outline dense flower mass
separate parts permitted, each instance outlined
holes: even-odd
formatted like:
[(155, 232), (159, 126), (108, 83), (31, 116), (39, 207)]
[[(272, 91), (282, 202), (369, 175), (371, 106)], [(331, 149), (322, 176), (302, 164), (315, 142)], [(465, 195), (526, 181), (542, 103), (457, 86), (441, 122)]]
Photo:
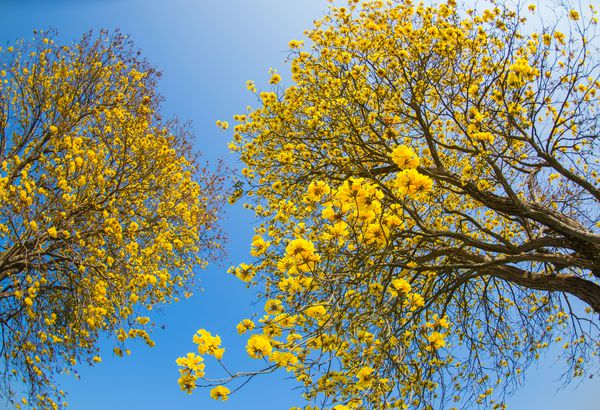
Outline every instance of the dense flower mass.
[(311, 46), (305, 50), (303, 41), (290, 41), (292, 85), (261, 91), (250, 81), (247, 88), (256, 95), (260, 106), (234, 118), (232, 149), (241, 157), (246, 186), (230, 199), (233, 203), (244, 193), (260, 221), (251, 248), (251, 260), (230, 271), (259, 289), (266, 314), (255, 322), (238, 324), (239, 333), (248, 332), (247, 354), (269, 361), (265, 371), (284, 366), (304, 388), (309, 409), (464, 408), (504, 408), (504, 394), (522, 381), (521, 373), (554, 340), (569, 339), (564, 345), (571, 376), (582, 376), (599, 350), (597, 321), (589, 314), (600, 311), (600, 171), (598, 130), (600, 126), (598, 39), (595, 12), (586, 17), (564, 10), (562, 25), (571, 25), (563, 34), (555, 24), (531, 32), (524, 16), (537, 14), (494, 2), (477, 2), (477, 9), (461, 8), (452, 0), (432, 5), (405, 0), (348, 0), (346, 6), (336, 6), (307, 33)]
[(221, 342), (220, 336), (216, 335), (214, 336), (204, 329), (200, 329), (197, 333), (193, 338), (193, 342), (198, 346), (198, 354), (208, 354), (213, 356), (218, 359), (221, 359), (224, 352), (224, 348), (220, 348)]
[[(216, 225), (221, 176), (199, 168), (188, 146), (189, 132), (175, 121), (167, 122), (160, 118), (156, 83), (159, 73), (134, 54), (131, 44), (121, 34), (86, 35), (77, 45), (60, 46), (40, 32), (32, 44), (21, 42), (0, 52), (0, 286), (1, 361), (3, 372), (2, 400), (14, 380), (21, 387), (28, 386), (32, 408), (55, 408), (62, 405), (63, 395), (54, 385), (54, 373), (66, 372), (80, 362), (101, 362), (96, 342), (102, 331), (114, 337), (116, 355), (124, 353), (126, 339), (139, 338), (152, 345), (148, 331), (150, 319), (141, 315), (144, 309), (174, 300), (186, 291), (195, 267), (203, 267), (218, 247), (219, 233)], [(199, 362), (186, 363), (193, 372), (202, 372)]]

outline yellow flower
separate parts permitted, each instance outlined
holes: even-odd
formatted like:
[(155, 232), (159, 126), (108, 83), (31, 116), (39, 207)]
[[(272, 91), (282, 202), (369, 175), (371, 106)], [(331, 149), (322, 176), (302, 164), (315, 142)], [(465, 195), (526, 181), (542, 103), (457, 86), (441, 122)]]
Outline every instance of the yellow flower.
[(272, 315), (276, 315), (282, 312), (283, 310), (282, 304), (280, 300), (275, 299), (271, 299), (266, 302), (264, 308), (267, 313)]
[(272, 351), (272, 346), (268, 337), (264, 335), (252, 335), (248, 341), (246, 346), (246, 350), (251, 358), (256, 358), (254, 359), (265, 357), (270, 355)]
[(293, 240), (287, 245), (286, 250), (286, 254), (289, 256), (299, 257), (304, 258), (308, 258), (315, 253), (315, 247), (311, 242), (304, 239), (299, 238)]
[(487, 142), (491, 144), (493, 144), (494, 140), (494, 136), (489, 132), (477, 132), (472, 135), (473, 139), (477, 140), (478, 141)]
[(412, 310), (413, 311), (424, 306), (425, 304), (424, 298), (419, 294), (417, 293), (410, 293), (407, 295), (409, 302), (411, 311)]
[(255, 83), (251, 80), (247, 80), (249, 81), (246, 81), (246, 87), (249, 91), (254, 92), (258, 91), (256, 89)]
[(407, 294), (411, 291), (411, 286), (409, 282), (404, 279), (400, 278), (396, 278), (391, 281), (391, 285), (392, 293), (395, 296), (400, 292)]
[(295, 49), (300, 48), (303, 46), (304, 42), (299, 40), (291, 40), (288, 44), (288, 45), (291, 49)]
[(438, 320), (438, 324), (442, 327), (444, 328), (448, 328), (450, 325), (447, 320), (446, 317), (442, 317), (442, 318)]
[(579, 13), (575, 10), (570, 10), (569, 13), (569, 18), (574, 21), (576, 21), (580, 19), (580, 17)]
[(254, 329), (255, 325), (253, 321), (249, 319), (245, 319), (238, 323), (238, 324), (236, 328), (238, 333), (242, 334), (250, 330)]
[(197, 355), (193, 353), (188, 353), (186, 357), (181, 357), (175, 360), (177, 365), (183, 367), (192, 371), (196, 374), (199, 374), (201, 378), (204, 374), (203, 372), (205, 368), (202, 357)]
[(414, 169), (405, 169), (397, 175), (394, 181), (394, 186), (400, 196), (407, 196), (413, 198), (415, 198), (430, 191), (433, 185), (433, 181), (428, 177), (419, 173), (419, 172)]
[(405, 145), (400, 145), (392, 150), (391, 157), (392, 161), (401, 169), (414, 168), (418, 167), (419, 163), (419, 159), (413, 150), (409, 147)]
[(265, 106), (273, 105), (277, 100), (277, 95), (273, 92), (260, 92), (259, 96)]
[(274, 85), (278, 84), (281, 80), (281, 76), (279, 74), (275, 73), (271, 76), (271, 78), (269, 82)]
[(513, 64), (509, 66), (509, 73), (507, 79), (508, 84), (513, 87), (516, 88), (522, 87), (525, 83), (532, 81), (539, 74), (539, 70), (531, 66), (526, 58), (517, 58)]
[(209, 354), (220, 360), (224, 352), (224, 348), (219, 348), (221, 341), (220, 337), (218, 335), (212, 336), (209, 332), (204, 329), (199, 329), (193, 337), (193, 341), (197, 346), (198, 352), (201, 354)]
[(357, 377), (359, 381), (357, 384), (358, 388), (363, 390), (367, 389), (371, 387), (374, 381), (375, 377), (374, 378), (375, 373), (373, 367), (365, 366), (360, 369), (357, 373)]
[(186, 392), (190, 395), (196, 387), (196, 383), (197, 377), (196, 377), (189, 371), (182, 371), (180, 376), (178, 380), (178, 384), (179, 384), (181, 390)]
[(53, 226), (47, 230), (48, 233), (51, 237), (56, 238), (58, 235), (57, 229)]
[(249, 265), (242, 262), (239, 266), (234, 269), (234, 272), (237, 277), (241, 280), (245, 282), (250, 282), (255, 275), (255, 272), (253, 268)]
[(549, 46), (551, 43), (551, 38), (550, 34), (546, 33), (544, 35), (543, 33), (542, 39), (545, 46)]
[(331, 192), (331, 188), (323, 181), (314, 181), (309, 184), (307, 191), (307, 196), (306, 194), (307, 199), (311, 201), (316, 202), (320, 201), (323, 196), (327, 195)]
[(312, 306), (306, 309), (304, 312), (306, 316), (317, 319), (323, 318), (326, 314), (326, 310), (324, 306), (322, 305), (318, 305), (316, 306)]
[(213, 388), (210, 393), (210, 397), (216, 400), (220, 400), (224, 401), (228, 399), (228, 395), (230, 394), (230, 390), (224, 386), (218, 386), (214, 388)]
[(286, 370), (291, 370), (298, 361), (298, 359), (293, 353), (276, 351), (269, 356), (270, 360), (274, 362), (278, 365), (286, 368)]
[(429, 342), (432, 349), (436, 350), (440, 348), (445, 346), (445, 344), (444, 335), (438, 332), (433, 331), (427, 338), (428, 342)]
[(250, 252), (251, 255), (256, 257), (261, 255), (265, 253), (268, 247), (270, 246), (270, 242), (266, 241), (259, 235), (255, 235), (253, 238), (252, 244), (252, 248)]
[(216, 126), (224, 130), (227, 130), (229, 126), (229, 123), (227, 121), (217, 120), (216, 122)]

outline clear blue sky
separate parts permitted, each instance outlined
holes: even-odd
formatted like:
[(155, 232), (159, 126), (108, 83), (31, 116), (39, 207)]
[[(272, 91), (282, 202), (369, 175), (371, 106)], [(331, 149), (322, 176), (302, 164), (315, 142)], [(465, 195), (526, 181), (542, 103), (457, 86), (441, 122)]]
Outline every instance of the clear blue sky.
[[(0, 46), (21, 38), (30, 39), (34, 29), (58, 29), (60, 42), (73, 42), (89, 29), (118, 28), (131, 36), (146, 58), (165, 73), (159, 87), (165, 99), (164, 112), (193, 122), (197, 137), (195, 146), (211, 161), (223, 157), (230, 166), (237, 167), (236, 161), (227, 151), (228, 134), (219, 131), (214, 124), (217, 119), (229, 119), (255, 102), (245, 88), (245, 80), (252, 79), (259, 85), (267, 83), (269, 67), (279, 68), (284, 75), (287, 44), (290, 39), (302, 37), (302, 32), (327, 9), (326, 0), (59, 0), (0, 0)], [(153, 319), (165, 328), (154, 331), (157, 347), (134, 346), (131, 357), (115, 358), (106, 350), (102, 364), (92, 368), (82, 367), (77, 370), (82, 378), (64, 377), (63, 387), (69, 392), (70, 408), (77, 410), (162, 410), (166, 409), (225, 410), (286, 409), (301, 402), (299, 393), (284, 372), (256, 379), (224, 403), (208, 398), (208, 390), (198, 390), (189, 396), (178, 389), (175, 359), (194, 348), (190, 337), (201, 326), (221, 336), (227, 349), (224, 359), (235, 370), (259, 369), (259, 364), (245, 358), (244, 339), (235, 333), (235, 324), (253, 311), (254, 292), (245, 288), (241, 282), (225, 273), (227, 266), (247, 260), (253, 220), (252, 213), (229, 207), (224, 225), (229, 237), (228, 257), (222, 266), (213, 266), (201, 273), (200, 284), (204, 290), (188, 300), (153, 313)], [(549, 354), (536, 368), (529, 370), (525, 387), (509, 400), (510, 408), (517, 410), (599, 410), (600, 402), (596, 388), (600, 389), (599, 376), (557, 392), (562, 366)], [(207, 371), (217, 370), (215, 363), (208, 361)]]

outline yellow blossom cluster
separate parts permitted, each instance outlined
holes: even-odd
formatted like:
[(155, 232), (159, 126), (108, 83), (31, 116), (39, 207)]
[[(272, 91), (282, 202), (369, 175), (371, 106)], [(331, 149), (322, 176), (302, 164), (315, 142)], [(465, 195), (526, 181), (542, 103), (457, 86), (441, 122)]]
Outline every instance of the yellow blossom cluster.
[(176, 360), (177, 365), (181, 367), (179, 370), (180, 374), (180, 377), (178, 381), (181, 389), (189, 394), (191, 394), (196, 387), (196, 380), (204, 376), (205, 365), (203, 362), (203, 358), (193, 353), (188, 353), (186, 357), (181, 357)]
[(266, 335), (255, 334), (250, 337), (247, 344), (246, 349), (250, 357), (255, 358), (259, 358), (266, 357), (270, 355), (272, 351), (272, 345), (269, 339)]
[(220, 400), (225, 401), (227, 400), (230, 393), (230, 391), (227, 387), (223, 386), (217, 386), (212, 389), (210, 393), (210, 397), (216, 400)]
[(201, 354), (207, 354), (211, 355), (220, 360), (225, 350), (224, 348), (220, 348), (221, 340), (219, 336), (212, 336), (209, 332), (204, 329), (200, 329), (193, 337), (193, 342), (197, 345), (198, 353)]
[[(220, 347), (221, 343), (221, 338), (217, 335), (213, 335), (205, 329), (199, 329), (193, 337), (193, 341), (197, 346), (197, 350), (200, 355), (190, 352), (187, 356), (176, 358), (176, 363), (179, 367), (180, 377), (178, 381), (181, 390), (191, 394), (196, 387), (197, 380), (205, 376), (205, 365), (202, 355), (206, 354), (214, 356), (217, 360), (221, 360), (225, 349)], [(212, 398), (226, 400), (229, 392), (224, 386), (220, 389), (213, 390), (215, 394), (210, 393)]]

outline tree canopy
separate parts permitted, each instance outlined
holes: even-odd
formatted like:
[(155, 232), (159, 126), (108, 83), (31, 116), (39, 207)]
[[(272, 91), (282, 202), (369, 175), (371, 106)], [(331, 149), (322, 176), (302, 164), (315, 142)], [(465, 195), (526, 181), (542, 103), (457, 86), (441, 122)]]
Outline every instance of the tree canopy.
[(100, 334), (113, 335), (116, 355), (124, 354), (126, 339), (141, 338), (151, 345), (145, 310), (175, 299), (187, 289), (195, 267), (202, 267), (219, 251), (220, 237), (217, 216), (221, 202), (222, 172), (203, 168), (191, 150), (189, 126), (162, 119), (159, 110), (161, 98), (155, 87), (160, 73), (141, 58), (125, 35), (117, 33), (86, 34), (77, 44), (56, 45), (51, 34), (39, 32), (32, 42), (21, 42), (0, 50), (0, 360), (3, 372), (3, 395), (18, 406), (28, 402), (35, 408), (60, 408), (63, 394), (54, 383), (56, 373), (67, 372), (80, 362), (99, 363), (98, 338)]
[[(244, 187), (239, 191), (260, 219), (251, 248), (252, 259), (230, 271), (259, 290), (266, 314), (238, 324), (239, 333), (249, 332), (247, 354), (269, 364), (258, 373), (281, 367), (291, 371), (304, 389), (309, 409), (449, 408), (482, 405), (486, 408), (505, 408), (505, 397), (522, 382), (522, 371), (552, 343), (562, 346), (567, 367), (564, 380), (598, 370), (600, 294), (600, 153), (599, 120), (600, 67), (596, 11), (565, 6), (552, 22), (534, 6), (510, 5), (494, 1), (470, 9), (450, 0), (431, 6), (409, 0), (349, 1), (345, 7), (335, 7), (307, 33), (310, 49), (297, 40), (290, 42), (292, 86), (280, 86), (281, 75), (272, 72), (272, 90), (259, 92), (252, 81), (247, 84), (261, 104), (245, 114), (236, 115), (231, 146), (244, 163)], [(226, 399), (238, 382), (255, 373), (231, 373), (223, 379), (197, 382), (206, 375), (201, 356), (192, 353), (179, 360), (182, 388), (190, 391), (198, 384), (218, 384), (211, 394), (215, 399)], [(194, 338), (200, 352), (221, 358), (220, 339), (202, 329)]]

